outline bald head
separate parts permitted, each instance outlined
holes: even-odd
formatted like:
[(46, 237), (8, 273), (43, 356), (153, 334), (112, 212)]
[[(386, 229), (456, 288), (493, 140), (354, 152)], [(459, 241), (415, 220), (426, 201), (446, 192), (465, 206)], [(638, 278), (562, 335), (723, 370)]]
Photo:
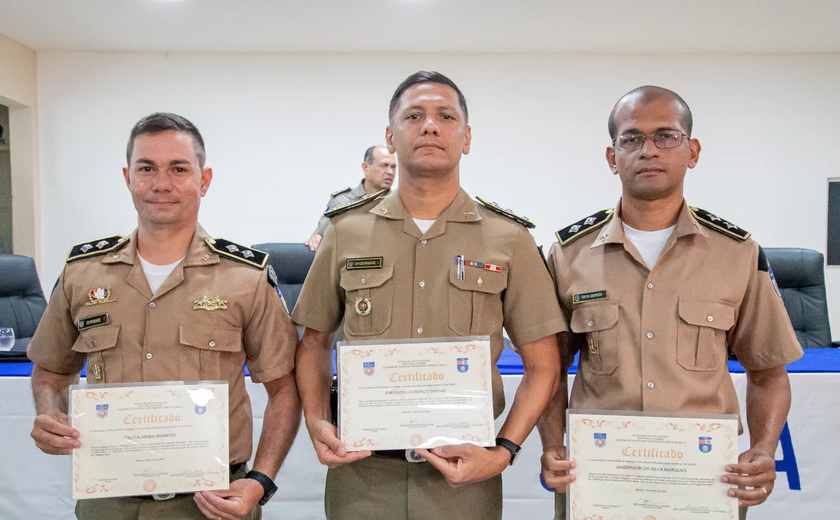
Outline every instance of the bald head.
[(646, 85), (632, 90), (620, 98), (613, 108), (609, 116), (608, 125), (608, 129), (610, 136), (613, 140), (617, 138), (617, 127), (615, 121), (616, 114), (623, 106), (635, 106), (638, 104), (648, 104), (662, 100), (671, 101), (677, 105), (682, 113), (682, 123), (687, 136), (691, 136), (693, 121), (692, 115), (690, 109), (685, 101), (676, 93), (668, 89), (656, 86)]

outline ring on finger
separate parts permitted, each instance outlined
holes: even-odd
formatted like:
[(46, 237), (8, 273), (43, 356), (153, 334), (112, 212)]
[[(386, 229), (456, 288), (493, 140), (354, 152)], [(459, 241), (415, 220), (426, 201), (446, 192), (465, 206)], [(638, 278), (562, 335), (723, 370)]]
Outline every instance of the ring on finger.
[(759, 488), (762, 490), (765, 500), (768, 496), (768, 493), (766, 489), (762, 486)]

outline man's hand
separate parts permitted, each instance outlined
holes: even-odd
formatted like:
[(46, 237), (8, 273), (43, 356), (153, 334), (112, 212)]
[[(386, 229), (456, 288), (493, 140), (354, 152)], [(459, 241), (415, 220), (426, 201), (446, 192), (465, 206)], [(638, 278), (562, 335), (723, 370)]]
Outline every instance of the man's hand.
[(569, 471), (576, 468), (576, 462), (566, 460), (566, 446), (561, 446), (556, 448), (551, 448), (544, 452), (541, 458), (542, 472), (543, 480), (546, 486), (558, 493), (565, 493), (567, 486), (576, 480), (576, 476)]
[[(744, 507), (757, 505), (763, 503), (773, 490), (776, 477), (775, 458), (754, 448), (740, 454), (738, 464), (726, 466), (727, 474), (722, 477), (722, 482), (739, 485), (739, 489), (729, 489), (729, 496), (738, 498), (740, 506)], [(753, 489), (745, 489), (746, 485)]]
[(332, 469), (341, 465), (363, 459), (371, 455), (371, 451), (367, 450), (355, 452), (348, 452), (344, 444), (337, 437), (337, 432), (336, 427), (326, 420), (317, 420), (313, 424), (309, 429), (310, 436), (317, 455), (320, 462)]
[(72, 449), (80, 448), (81, 444), (79, 440), (80, 433), (69, 426), (69, 419), (67, 415), (60, 412), (56, 411), (51, 413), (38, 415), (34, 422), (34, 426), (31, 432), (31, 436), (34, 440), (37, 447), (43, 452), (47, 454), (58, 455), (69, 455)]
[(198, 492), (194, 496), (194, 500), (202, 513), (209, 519), (239, 520), (242, 516), (247, 515), (258, 503), (264, 495), (264, 490), (261, 484), (254, 479), (243, 478), (230, 483), (229, 490), (214, 490)]
[(322, 235), (314, 234), (304, 243), (312, 252), (316, 251), (322, 239)]
[(446, 446), (435, 448), (431, 450), (419, 449), (415, 451), (430, 463), (444, 475), (450, 486), (455, 487), (473, 482), (482, 481), (500, 474), (510, 463), (510, 452), (502, 447), (485, 448), (469, 444)]

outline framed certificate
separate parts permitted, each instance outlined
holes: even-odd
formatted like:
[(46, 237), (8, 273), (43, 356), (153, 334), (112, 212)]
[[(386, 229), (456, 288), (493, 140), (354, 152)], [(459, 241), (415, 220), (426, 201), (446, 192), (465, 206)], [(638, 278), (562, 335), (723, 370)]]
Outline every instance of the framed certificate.
[(115, 385), (75, 385), (70, 388), (70, 425), (80, 432), (81, 447), (72, 451), (73, 498), (78, 499), (193, 492), (229, 488), (229, 415), (227, 382), (210, 382), (195, 384), (173, 383), (138, 383)]
[(489, 336), (473, 338), (363, 342), (339, 342), (337, 347), (338, 381), (338, 433), (349, 451), (430, 448), (445, 445), (471, 443), (481, 446), (495, 446), (491, 367), (492, 363)]
[(738, 451), (738, 416), (724, 415), (684, 417), (664, 416), (642, 413), (569, 410), (567, 414), (567, 442), (569, 459), (577, 462), (576, 481), (571, 484), (567, 493), (567, 516), (573, 520), (580, 520), (597, 518), (629, 520), (736, 520), (738, 516), (738, 499), (727, 495), (731, 485), (721, 482), (726, 465), (737, 463)]

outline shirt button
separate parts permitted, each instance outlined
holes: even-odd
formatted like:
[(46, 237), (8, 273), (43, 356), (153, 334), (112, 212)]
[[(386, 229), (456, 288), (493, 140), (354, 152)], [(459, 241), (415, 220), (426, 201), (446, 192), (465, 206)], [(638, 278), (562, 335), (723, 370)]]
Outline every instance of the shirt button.
[(651, 283), (650, 282), (647, 286), (648, 289), (653, 289), (654, 285)]
[(707, 317), (707, 319), (709, 322), (713, 322), (714, 318), (711, 315)]
[(592, 327), (594, 324), (594, 322), (592, 321), (590, 321), (586, 324), (590, 327)]
[(423, 329), (422, 326), (418, 328), (417, 331), (418, 334), (422, 334), (423, 333)]
[(155, 308), (156, 306), (155, 302), (150, 302), (149, 305), (150, 308)]
[(421, 243), (424, 247), (427, 243), (427, 240), (426, 239), (422, 239), (424, 240), (421, 240)]
[(653, 382), (649, 382), (648, 381), (647, 386), (649, 389), (653, 389), (655, 385), (654, 384)]
[(147, 359), (152, 359), (153, 356), (152, 353), (147, 353), (146, 356)]
[(210, 341), (209, 344), (210, 347), (215, 347), (216, 343), (215, 341)]
[(482, 286), (483, 282), (482, 278), (478, 278), (477, 280), (477, 284)]
[(646, 335), (646, 336), (648, 339), (652, 339), (654, 336), (655, 335), (651, 332), (648, 332)]
[(363, 286), (364, 285), (366, 284), (366, 280), (365, 278), (361, 278), (360, 282)]
[(119, 258), (119, 254), (114, 254), (113, 253), (112, 258), (116, 259)]
[(420, 281), (419, 284), (420, 287), (423, 288), (425, 287), (425, 281)]

